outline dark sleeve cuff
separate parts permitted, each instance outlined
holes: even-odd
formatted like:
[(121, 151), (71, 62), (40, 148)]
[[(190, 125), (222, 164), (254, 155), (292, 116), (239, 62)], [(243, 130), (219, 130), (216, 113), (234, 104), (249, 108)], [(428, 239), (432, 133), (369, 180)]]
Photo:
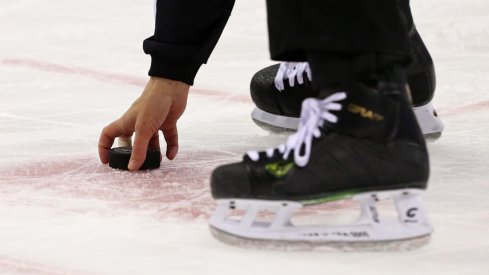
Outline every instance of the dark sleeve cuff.
[(193, 85), (195, 77), (199, 69), (204, 62), (199, 57), (200, 48), (192, 46), (182, 46), (163, 43), (152, 40), (153, 36), (144, 41), (143, 46), (144, 52), (151, 55), (151, 66), (148, 74), (151, 76), (165, 78), (183, 82), (190, 85)]
[(192, 85), (195, 77), (200, 67), (207, 62), (208, 59), (217, 43), (231, 13), (234, 4), (234, 0), (208, 0), (204, 1), (194, 0), (190, 1), (174, 0), (158, 1), (155, 30), (155, 34), (144, 41), (143, 48), (145, 53), (151, 55), (152, 60), (149, 72), (149, 76), (161, 77), (183, 82)]

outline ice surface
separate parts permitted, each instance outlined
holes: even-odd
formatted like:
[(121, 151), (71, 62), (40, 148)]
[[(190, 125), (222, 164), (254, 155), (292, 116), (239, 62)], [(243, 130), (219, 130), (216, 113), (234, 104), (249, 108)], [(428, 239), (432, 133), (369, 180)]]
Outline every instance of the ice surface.
[[(239, 160), (246, 150), (271, 146), (284, 140), (286, 136), (267, 133), (255, 125), (248, 116), (253, 106), (248, 95), (249, 80), (255, 71), (272, 63), (268, 58), (265, 7), (263, 0), (238, 1), (232, 17), (214, 54), (198, 76), (185, 114), (179, 123), (181, 150), (175, 162), (164, 161), (161, 169), (147, 173), (128, 173), (115, 171), (99, 163), (97, 157), (97, 139), (103, 126), (120, 116), (141, 91), (147, 78), (149, 58), (142, 53), (141, 41), (153, 31), (152, 1), (135, 0), (77, 1), (45, 0), (0, 1), (0, 274), (360, 274), (489, 274), (489, 146), (489, 78), (489, 2), (485, 0), (449, 0), (411, 1), (418, 28), (435, 59), (438, 81), (435, 105), (446, 126), (441, 140), (429, 144), (432, 172), (426, 203), (436, 230), (429, 245), (416, 251), (381, 253), (322, 253), (248, 250), (224, 245), (214, 240), (208, 230), (206, 220), (214, 207), (208, 188), (209, 173), (216, 165)], [(338, 206), (348, 212), (352, 206), (347, 203)], [(308, 214), (324, 212), (325, 208), (317, 208)]]

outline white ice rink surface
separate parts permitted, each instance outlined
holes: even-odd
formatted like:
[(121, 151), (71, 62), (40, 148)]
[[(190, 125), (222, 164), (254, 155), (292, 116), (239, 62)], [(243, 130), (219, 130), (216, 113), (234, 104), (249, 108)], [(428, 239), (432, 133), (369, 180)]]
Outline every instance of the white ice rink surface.
[[(418, 250), (407, 252), (295, 252), (256, 250), (227, 246), (213, 239), (208, 230), (206, 221), (214, 207), (209, 191), (208, 180), (211, 170), (218, 165), (239, 160), (246, 150), (269, 147), (284, 140), (286, 136), (267, 133), (254, 125), (249, 115), (253, 106), (248, 91), (249, 80), (255, 71), (272, 63), (268, 57), (264, 0), (239, 0), (224, 34), (208, 65), (203, 67), (192, 90), (187, 110), (179, 124), (181, 148), (176, 161), (163, 161), (161, 169), (150, 172), (131, 173), (116, 171), (99, 163), (97, 156), (97, 142), (101, 128), (122, 114), (142, 90), (150, 59), (142, 53), (142, 41), (153, 32), (152, 1), (136, 0), (75, 1), (57, 0), (0, 0), (0, 274), (321, 274), (425, 274), (462, 275), (489, 274), (489, 4), (486, 0), (413, 0), (412, 6), (418, 28), (435, 60), (438, 82), (435, 104), (447, 128), (441, 139), (429, 144), (432, 171), (426, 203), (436, 230), (429, 245)], [(351, 204), (344, 204), (339, 210), (353, 211)], [(328, 209), (319, 208), (311, 214), (324, 214)]]

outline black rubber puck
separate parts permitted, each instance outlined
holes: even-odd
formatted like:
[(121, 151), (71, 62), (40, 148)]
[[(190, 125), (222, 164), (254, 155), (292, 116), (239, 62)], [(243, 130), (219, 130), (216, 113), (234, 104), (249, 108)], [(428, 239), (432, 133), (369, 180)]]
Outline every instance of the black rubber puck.
[[(128, 170), (128, 164), (131, 156), (132, 148), (130, 147), (118, 147), (116, 148), (112, 148), (109, 153), (109, 167), (122, 170)], [(146, 170), (155, 169), (160, 167), (160, 151), (156, 149), (148, 148), (145, 161), (139, 170)]]

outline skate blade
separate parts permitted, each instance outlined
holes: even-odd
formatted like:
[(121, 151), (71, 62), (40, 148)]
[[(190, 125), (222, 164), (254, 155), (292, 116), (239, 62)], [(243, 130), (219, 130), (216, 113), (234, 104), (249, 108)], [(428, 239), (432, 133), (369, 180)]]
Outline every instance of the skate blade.
[(262, 240), (252, 239), (234, 235), (221, 230), (211, 225), (209, 227), (212, 236), (221, 242), (229, 245), (247, 249), (265, 250), (286, 251), (339, 252), (393, 252), (397, 251), (399, 252), (415, 250), (427, 245), (431, 239), (431, 234), (408, 239), (391, 241), (374, 241), (356, 242), (334, 241), (299, 241), (277, 240)]
[(261, 128), (272, 133), (276, 133), (293, 132), (297, 130), (299, 123), (299, 118), (295, 117), (290, 117), (277, 115), (266, 112), (256, 107), (252, 112), (251, 116), (254, 122)]
[(442, 136), (442, 132), (435, 132), (437, 133), (424, 134), (424, 137), (427, 142), (434, 142), (438, 140)]
[(288, 133), (293, 133), (297, 130), (293, 129), (285, 128), (277, 126), (272, 125), (265, 122), (263, 122), (254, 118), (252, 118), (253, 122), (262, 129), (268, 132), (275, 134), (281, 134), (285, 133), (290, 134)]
[[(292, 218), (305, 204), (294, 201), (279, 201), (244, 199), (224, 199), (218, 200), (218, 206), (211, 217), (209, 223), (218, 239), (226, 243), (248, 247), (278, 248), (288, 250), (322, 250), (326, 247), (347, 251), (351, 250), (380, 251), (414, 249), (428, 243), (423, 237), (428, 236), (432, 233), (433, 229), (425, 212), (421, 196), (424, 190), (416, 189), (400, 189), (358, 193), (352, 196), (353, 200), (358, 202), (360, 206), (360, 214), (354, 222), (337, 224), (324, 223), (302, 224), (293, 222)], [(391, 201), (396, 210), (397, 217), (388, 215), (383, 211), (379, 212), (377, 205), (380, 200)], [(260, 221), (260, 215), (268, 214), (268, 219)], [(345, 199), (345, 197), (338, 198), (337, 200)]]
[(427, 141), (435, 141), (442, 136), (440, 135), (444, 129), (444, 125), (440, 119), (431, 102), (426, 104), (427, 105), (420, 106), (413, 108), (413, 110), (419, 125)]

